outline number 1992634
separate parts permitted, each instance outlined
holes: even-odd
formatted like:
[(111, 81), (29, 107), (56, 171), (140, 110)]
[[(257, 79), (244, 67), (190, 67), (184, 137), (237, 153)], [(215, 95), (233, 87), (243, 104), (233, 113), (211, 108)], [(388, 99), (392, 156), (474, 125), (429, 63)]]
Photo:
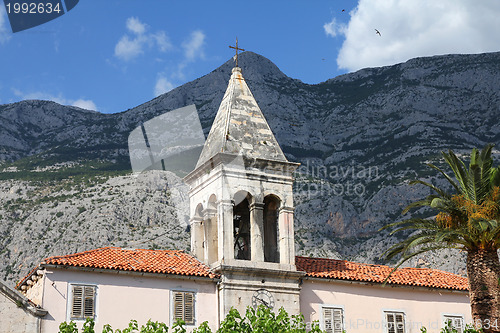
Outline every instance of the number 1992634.
[(44, 14), (59, 13), (63, 11), (60, 7), (60, 3), (53, 4), (49, 2), (45, 3), (25, 2), (16, 2), (12, 3), (5, 3), (6, 9), (8, 14)]

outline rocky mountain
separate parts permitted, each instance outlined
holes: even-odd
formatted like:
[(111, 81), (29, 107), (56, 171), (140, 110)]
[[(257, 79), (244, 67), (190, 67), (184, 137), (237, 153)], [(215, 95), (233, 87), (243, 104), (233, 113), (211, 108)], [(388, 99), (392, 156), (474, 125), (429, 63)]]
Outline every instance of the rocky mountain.
[[(376, 231), (383, 225), (402, 218), (401, 211), (409, 202), (428, 193), (425, 188), (407, 185), (410, 179), (425, 178), (440, 183), (435, 173), (424, 165), (428, 160), (439, 164), (440, 151), (450, 148), (463, 153), (489, 142), (500, 143), (500, 53), (440, 56), (414, 59), (394, 66), (365, 69), (312, 85), (287, 77), (268, 58), (246, 51), (239, 57), (244, 76), (289, 161), (302, 163), (295, 178), (297, 254), (332, 257), (367, 262), (382, 262), (379, 255), (398, 238)], [(44, 101), (25, 101), (0, 106), (0, 279), (17, 280), (44, 257), (110, 245), (143, 248), (189, 248), (189, 233), (183, 220), (187, 208), (186, 189), (172, 173), (152, 171), (137, 176), (131, 175), (127, 141), (130, 132), (145, 122), (169, 111), (192, 104), (196, 105), (205, 136), (209, 130), (227, 85), (233, 64), (230, 60), (212, 72), (141, 105), (118, 114), (104, 114)], [(464, 273), (463, 254), (450, 252), (422, 256), (409, 264), (423, 266), (436, 266), (459, 273)], [(415, 214), (430, 215), (429, 211), (420, 211)]]

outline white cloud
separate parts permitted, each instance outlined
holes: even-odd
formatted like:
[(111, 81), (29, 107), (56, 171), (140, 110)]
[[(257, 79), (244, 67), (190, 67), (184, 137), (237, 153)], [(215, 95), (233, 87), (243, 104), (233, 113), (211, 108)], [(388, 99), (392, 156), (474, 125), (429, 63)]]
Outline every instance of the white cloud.
[(127, 29), (132, 32), (139, 35), (144, 34), (146, 30), (147, 26), (141, 22), (140, 21), (138, 18), (134, 17), (131, 17), (127, 19), (126, 24)]
[(154, 92), (155, 97), (165, 93), (171, 90), (175, 87), (174, 84), (169, 81), (168, 80), (168, 79), (163, 76), (160, 76), (157, 80), (155, 85)]
[[(181, 45), (184, 52), (184, 56), (176, 65), (177, 68), (167, 76), (163, 73), (160, 73), (156, 81), (154, 92), (155, 97), (172, 90), (176, 86), (172, 81), (184, 81), (186, 78), (184, 72), (188, 65), (198, 59), (203, 59), (204, 57), (205, 34), (200, 30), (194, 30), (189, 36)], [(167, 49), (172, 47), (168, 38), (160, 33), (155, 35), (157, 39), (157, 43), (160, 47), (163, 41), (165, 41)]]
[(8, 20), (6, 12), (4, 6), (0, 6), (0, 44), (4, 44), (5, 43), (10, 39), (12, 34), (10, 29), (8, 25)]
[(92, 100), (84, 99), (73, 100), (64, 98), (61, 93), (56, 96), (49, 93), (43, 92), (34, 92), (26, 93), (21, 91), (17, 89), (12, 89), (15, 96), (19, 97), (23, 100), (46, 100), (53, 101), (59, 104), (64, 105), (69, 105), (79, 107), (84, 109), (98, 111), (96, 104)]
[(184, 49), (184, 59), (178, 63), (177, 68), (177, 72), (172, 75), (181, 80), (185, 80), (184, 71), (188, 64), (193, 62), (199, 58), (202, 59), (204, 58), (204, 52), (203, 48), (205, 44), (205, 34), (200, 30), (194, 30), (189, 36), (182, 44), (182, 48)]
[(189, 39), (182, 44), (184, 51), (185, 57), (188, 62), (195, 60), (197, 58), (204, 58), (203, 48), (205, 41), (205, 34), (200, 30), (194, 30), (191, 34)]
[(84, 109), (97, 111), (97, 107), (93, 101), (91, 100), (79, 99), (71, 103), (72, 106), (75, 106)]
[(335, 18), (332, 18), (332, 21), (323, 25), (324, 30), (327, 36), (334, 37), (335, 37), (340, 33), (342, 33), (342, 30), (343, 26), (337, 23)]
[(160, 51), (165, 52), (172, 48), (172, 44), (171, 44), (170, 40), (164, 31), (160, 31), (152, 36), (155, 40), (160, 50)]
[(115, 56), (125, 61), (128, 61), (134, 58), (143, 53), (144, 53), (143, 49), (144, 45), (144, 38), (136, 37), (138, 38), (130, 39), (128, 35), (124, 35), (115, 46)]
[(156, 45), (157, 49), (161, 52), (165, 52), (171, 49), (172, 46), (168, 37), (164, 31), (159, 31), (155, 33), (147, 33), (148, 26), (135, 17), (131, 17), (126, 20), (126, 27), (129, 32), (132, 33), (132, 36), (126, 34), (122, 36), (115, 46), (115, 56), (125, 61), (129, 61), (144, 53), (146, 49), (149, 49)]
[[(339, 31), (345, 36), (345, 40), (337, 58), (338, 67), (352, 71), (366, 67), (371, 67), (395, 64), (415, 57), (454, 53), (476, 53), (496, 51), (500, 51), (500, 39), (496, 36), (500, 30), (500, 0), (483, 0), (479, 1), (461, 0), (421, 0), (417, 1), (397, 0), (360, 0), (356, 9), (350, 13), (351, 17), (347, 27)], [(375, 34), (375, 29), (380, 30), (381, 36)], [(326, 33), (328, 33), (326, 23), (324, 27)]]

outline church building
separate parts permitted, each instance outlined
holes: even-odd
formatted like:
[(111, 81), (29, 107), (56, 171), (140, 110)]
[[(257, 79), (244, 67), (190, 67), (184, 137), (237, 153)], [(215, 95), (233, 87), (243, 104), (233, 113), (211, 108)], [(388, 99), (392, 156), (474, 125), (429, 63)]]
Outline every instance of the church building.
[(41, 320), (41, 332), (56, 332), (60, 322), (73, 320), (80, 325), (89, 317), (95, 319), (97, 332), (106, 324), (122, 329), (134, 318), (142, 325), (149, 319), (164, 322), (170, 327), (178, 318), (185, 321), (189, 331), (207, 320), (214, 332), (232, 307), (244, 313), (248, 306), (266, 305), (276, 311), (282, 307), (290, 314), (302, 313), (308, 323), (318, 321), (325, 332), (338, 333), (346, 332), (417, 333), (423, 325), (431, 332), (438, 332), (446, 320), (458, 328), (471, 321), (467, 279), (444, 271), (419, 268), (403, 268), (395, 271), (384, 287), (383, 282), (392, 269), (388, 266), (357, 263), (341, 260), (295, 256), (294, 231), (293, 173), (299, 165), (287, 160), (247, 84), (239, 67), (234, 67), (228, 86), (195, 169), (183, 179), (189, 185), (190, 209), (191, 251), (126, 249), (109, 247), (44, 259), (16, 287), (31, 301), (48, 312)]

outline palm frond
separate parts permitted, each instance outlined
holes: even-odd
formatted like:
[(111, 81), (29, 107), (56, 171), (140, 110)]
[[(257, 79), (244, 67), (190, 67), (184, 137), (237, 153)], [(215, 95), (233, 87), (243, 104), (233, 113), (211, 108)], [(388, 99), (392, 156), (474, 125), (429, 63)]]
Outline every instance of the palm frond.
[(469, 178), (465, 165), (455, 154), (451, 149), (448, 153), (442, 152), (443, 157), (454, 173), (455, 177), (459, 183), (461, 187), (457, 190), (466, 196), (467, 191)]
[(486, 146), (480, 154), (480, 156), (476, 148), (471, 155), (471, 160), (469, 166), (469, 173), (468, 171), (469, 179), (468, 186), (469, 198), (476, 204), (481, 204), (482, 202), (487, 196), (491, 189), (491, 177), (493, 160), (489, 157), (491, 154), (491, 146)]
[(425, 199), (418, 201), (414, 202), (405, 207), (405, 208), (402, 212), (403, 215), (407, 213), (410, 210), (417, 207), (421, 207), (430, 206), (433, 200), (437, 198), (439, 198), (439, 196), (435, 195), (429, 195), (431, 196), (427, 196)]
[(448, 193), (432, 184), (421, 180), (414, 180), (409, 183), (410, 185), (421, 184), (426, 186), (432, 189), (433, 190), (442, 197), (448, 198), (451, 197)]
[(496, 186), (500, 186), (500, 167), (496, 167), (498, 168), (492, 168), (491, 174), (490, 177), (490, 182), (492, 187)]
[(441, 173), (450, 184), (454, 187), (456, 191), (460, 193), (461, 191), (459, 186), (448, 174), (438, 167), (430, 163), (427, 163), (428, 166), (436, 170)]
[(431, 188), (435, 193), (408, 205), (403, 211), (403, 214), (414, 208), (428, 206), (440, 212), (435, 219), (410, 218), (405, 220), (390, 223), (379, 230), (392, 229), (388, 235), (392, 235), (402, 232), (414, 232), (398, 243), (391, 246), (382, 255), (389, 260), (400, 255), (401, 257), (395, 269), (408, 260), (422, 253), (447, 248), (456, 248), (468, 251), (479, 249), (498, 249), (500, 245), (500, 202), (498, 202), (498, 187), (500, 183), (500, 167), (494, 168), (491, 156), (493, 145), (486, 145), (480, 152), (476, 149), (472, 150), (468, 167), (456, 155), (452, 150), (442, 153), (444, 159), (453, 172), (455, 179), (433, 164), (427, 164), (432, 168), (436, 170), (453, 186), (457, 193), (453, 196), (434, 185), (422, 180), (414, 180), (409, 184), (420, 184)]

